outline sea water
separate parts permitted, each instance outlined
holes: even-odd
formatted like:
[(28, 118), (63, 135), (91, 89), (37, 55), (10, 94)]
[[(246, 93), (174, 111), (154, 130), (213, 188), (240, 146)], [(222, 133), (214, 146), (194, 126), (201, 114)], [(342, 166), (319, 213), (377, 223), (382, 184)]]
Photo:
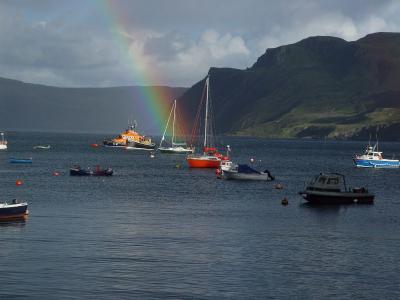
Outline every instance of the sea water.
[[(356, 169), (351, 158), (365, 149), (365, 143), (344, 141), (276, 140), (222, 137), (219, 143), (231, 146), (231, 155), (234, 162), (248, 163), (261, 170), (268, 169), (276, 178), (276, 182), (244, 182), (217, 180), (214, 170), (188, 169), (184, 155), (157, 154), (151, 159), (150, 153), (89, 146), (103, 141), (104, 135), (55, 134), (43, 133), (9, 133), (9, 150), (0, 152), (0, 201), (10, 201), (14, 198), (28, 201), (30, 214), (26, 222), (0, 222), (0, 299), (327, 299), (331, 298), (364, 299), (400, 299), (400, 198), (400, 169)], [(306, 182), (320, 172), (338, 172), (346, 175), (348, 186), (365, 186), (376, 195), (375, 204), (319, 207), (309, 206), (298, 194)], [(75, 164), (85, 167), (112, 167), (115, 172), (113, 177), (70, 177), (68, 170)], [(386, 156), (400, 153), (400, 143), (379, 143)], [(34, 159), (32, 165), (15, 165), (8, 162), (10, 157)], [(33, 150), (34, 145), (51, 145), (51, 150)], [(289, 199), (289, 206), (280, 205), (283, 198)], [(273, 188), (278, 182), (284, 186), (282, 190)], [(22, 180), (22, 185), (16, 186), (16, 180)]]

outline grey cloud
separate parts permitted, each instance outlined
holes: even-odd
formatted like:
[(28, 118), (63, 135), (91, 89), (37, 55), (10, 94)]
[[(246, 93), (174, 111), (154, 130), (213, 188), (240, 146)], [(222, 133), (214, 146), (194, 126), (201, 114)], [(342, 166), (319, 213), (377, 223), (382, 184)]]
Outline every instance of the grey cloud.
[[(210, 66), (244, 68), (252, 64), (267, 48), (295, 42), (310, 35), (333, 35), (347, 39), (357, 39), (373, 31), (400, 31), (400, 2), (395, 0), (338, 0), (334, 1), (322, 0), (295, 1), (251, 0), (242, 1), (220, 0), (172, 0), (168, 1), (152, 0), (81, 1), (33, 0), (2, 0), (0, 4), (0, 76), (19, 79), (31, 82), (65, 86), (93, 86), (143, 84), (190, 85), (204, 76)], [(157, 72), (157, 82), (140, 82), (134, 74), (142, 71), (132, 69), (133, 59), (144, 58), (138, 62)], [(116, 36), (116, 29), (125, 33), (124, 42)], [(144, 57), (130, 57), (129, 51), (135, 51)], [(114, 28), (118, 20), (120, 28)], [(100, 7), (108, 2), (109, 6)]]

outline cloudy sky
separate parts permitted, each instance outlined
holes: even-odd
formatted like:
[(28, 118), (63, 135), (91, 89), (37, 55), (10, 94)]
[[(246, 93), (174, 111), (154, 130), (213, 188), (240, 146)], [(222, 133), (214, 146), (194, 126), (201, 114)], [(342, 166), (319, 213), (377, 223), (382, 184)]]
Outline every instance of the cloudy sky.
[(210, 66), (223, 67), (245, 68), (250, 66), (269, 48), (295, 42), (312, 35), (329, 35), (351, 40), (355, 40), (369, 33), (380, 31), (400, 31), (400, 0), (292, 0), (107, 0), (0, 0), (0, 77), (12, 78), (28, 82), (67, 87), (90, 87), (132, 85), (151, 85), (190, 86), (205, 76)]

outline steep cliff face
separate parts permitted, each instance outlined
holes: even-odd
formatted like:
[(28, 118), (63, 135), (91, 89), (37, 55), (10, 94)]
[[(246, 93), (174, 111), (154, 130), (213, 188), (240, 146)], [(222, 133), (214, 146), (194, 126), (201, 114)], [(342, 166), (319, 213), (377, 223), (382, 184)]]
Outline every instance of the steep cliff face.
[[(383, 138), (398, 139), (392, 134), (400, 122), (400, 33), (375, 33), (353, 42), (348, 42), (342, 39), (331, 37), (311, 37), (294, 44), (268, 49), (251, 68), (244, 70), (210, 68), (210, 74), (215, 113), (216, 129), (221, 133), (270, 137), (318, 137), (341, 138), (364, 138), (379, 128)], [(196, 84), (182, 96), (181, 101), (190, 115), (200, 98), (203, 81)]]

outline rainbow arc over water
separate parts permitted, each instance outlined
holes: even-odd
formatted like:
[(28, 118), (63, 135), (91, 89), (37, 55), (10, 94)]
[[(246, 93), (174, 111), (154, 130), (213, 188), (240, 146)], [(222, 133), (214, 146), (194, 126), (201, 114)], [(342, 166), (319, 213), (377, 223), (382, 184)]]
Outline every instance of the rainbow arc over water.
[[(146, 121), (155, 123), (156, 127), (161, 134), (164, 130), (171, 107), (173, 99), (166, 92), (165, 87), (151, 85), (154, 83), (161, 82), (154, 71), (150, 70), (151, 67), (147, 66), (145, 57), (131, 45), (132, 39), (127, 31), (125, 12), (118, 5), (118, 1), (108, 0), (102, 0), (97, 3), (101, 3), (101, 9), (110, 29), (113, 33), (115, 45), (120, 49), (121, 56), (123, 55), (132, 74), (132, 81), (139, 83), (140, 94), (141, 100), (145, 109), (148, 113), (146, 117)], [(186, 134), (185, 117), (181, 115), (178, 127)]]

